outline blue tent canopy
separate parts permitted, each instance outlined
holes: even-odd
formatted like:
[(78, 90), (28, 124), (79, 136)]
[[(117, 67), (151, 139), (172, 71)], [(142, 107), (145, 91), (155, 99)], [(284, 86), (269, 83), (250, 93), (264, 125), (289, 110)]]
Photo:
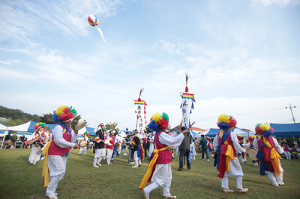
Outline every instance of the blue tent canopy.
[(282, 124), (271, 123), (270, 125), (274, 130), (273, 136), (274, 134), (277, 137), (300, 137), (300, 123), (296, 123)]
[(220, 130), (219, 128), (210, 128), (209, 132), (204, 136), (212, 137), (215, 137)]

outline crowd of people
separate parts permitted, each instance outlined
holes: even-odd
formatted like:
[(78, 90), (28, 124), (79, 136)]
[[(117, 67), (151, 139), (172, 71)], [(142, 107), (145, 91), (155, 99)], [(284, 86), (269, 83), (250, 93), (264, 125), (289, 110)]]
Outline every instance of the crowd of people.
[[(115, 158), (125, 149), (124, 155), (128, 156), (128, 163), (131, 164), (133, 169), (139, 168), (146, 157), (149, 160), (148, 169), (139, 187), (144, 193), (145, 199), (149, 199), (151, 191), (160, 186), (163, 188), (163, 194), (164, 198), (172, 199), (177, 197), (170, 194), (170, 189), (172, 178), (172, 174), (171, 163), (174, 158), (174, 154), (179, 154), (179, 167), (176, 171), (182, 171), (185, 159), (188, 171), (192, 169), (192, 160), (196, 160), (197, 152), (201, 152), (200, 160), (204, 160), (204, 152), (206, 155), (206, 160), (209, 161), (209, 156), (214, 157), (214, 166), (217, 167), (218, 175), (221, 179), (221, 186), (225, 193), (232, 193), (235, 191), (229, 188), (228, 178), (233, 175), (236, 180), (237, 193), (245, 193), (249, 190), (243, 187), (242, 180), (244, 174), (240, 163), (246, 163), (246, 148), (252, 149), (257, 152), (253, 166), (260, 166), (260, 175), (267, 175), (273, 186), (278, 187), (284, 185), (283, 178), (283, 169), (279, 160), (284, 156), (288, 159), (295, 158), (299, 158), (300, 150), (300, 143), (293, 143), (289, 140), (279, 142), (272, 137), (273, 129), (269, 126), (265, 124), (258, 124), (255, 129), (257, 135), (246, 138), (240, 135), (236, 135), (232, 130), (236, 125), (236, 121), (232, 116), (222, 115), (218, 118), (218, 126), (220, 130), (214, 139), (201, 135), (201, 139), (196, 140), (185, 127), (179, 127), (176, 132), (170, 132), (169, 117), (165, 112), (161, 115), (157, 113), (153, 115), (151, 121), (148, 126), (152, 133), (151, 136), (143, 131), (133, 130), (131, 134), (127, 131), (125, 137), (119, 136), (117, 132), (113, 130), (107, 130), (104, 123), (100, 123), (96, 131), (96, 135), (94, 139), (89, 139), (89, 133), (85, 132), (82, 139), (78, 139), (78, 130), (74, 130), (69, 126), (78, 113), (72, 107), (62, 106), (57, 109), (53, 115), (53, 120), (59, 124), (53, 130), (44, 123), (36, 123), (34, 137), (30, 142), (31, 150), (29, 158), (30, 165), (35, 165), (40, 159), (45, 159), (43, 166), (44, 186), (47, 187), (46, 192), (47, 197), (53, 199), (57, 198), (56, 190), (59, 182), (63, 178), (66, 171), (66, 164), (70, 149), (79, 149), (79, 154), (86, 155), (88, 149), (93, 148), (94, 156), (92, 167), (97, 168), (101, 167), (101, 161), (106, 159), (106, 164), (111, 165)], [(5, 139), (15, 142), (17, 139), (16, 133), (12, 136), (8, 135)], [(23, 135), (23, 141), (27, 142)], [(150, 184), (146, 186), (148, 181)]]

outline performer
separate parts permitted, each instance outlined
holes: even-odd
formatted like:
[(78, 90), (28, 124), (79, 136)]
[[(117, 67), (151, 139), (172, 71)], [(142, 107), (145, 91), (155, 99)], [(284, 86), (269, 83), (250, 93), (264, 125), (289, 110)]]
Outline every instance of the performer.
[(137, 131), (135, 131), (135, 135), (131, 143), (131, 144), (134, 148), (133, 150), (134, 156), (135, 166), (132, 166), (132, 168), (136, 168), (141, 166), (142, 161), (144, 158), (144, 151)]
[(119, 155), (118, 147), (115, 146), (115, 145), (117, 142), (120, 143), (117, 139), (116, 135), (116, 131), (114, 130), (112, 130), (111, 136), (114, 142), (114, 146), (112, 155), (111, 160), (112, 161), (114, 161), (114, 157), (120, 156)]
[(87, 148), (89, 144), (88, 140), (89, 132), (86, 131), (84, 134), (83, 142), (86, 142), (86, 146), (82, 147), (83, 146), (80, 146), (79, 153), (77, 154), (81, 154), (82, 151), (86, 152), (82, 155), (86, 155), (87, 149)]
[[(246, 157), (247, 157), (246, 153), (242, 152), (240, 153), (238, 153), (238, 157), (240, 158), (242, 163), (246, 163)], [(240, 134), (238, 134), (237, 137), (239, 141), (238, 141), (241, 147), (242, 147), (244, 143), (243, 139), (244, 141), (244, 137)]]
[(134, 149), (133, 151), (134, 147), (130, 144), (132, 142), (136, 133), (136, 130), (132, 130), (132, 133), (130, 134), (129, 143), (129, 150), (128, 159), (128, 163), (133, 164), (135, 164), (134, 159)]
[(242, 178), (244, 175), (239, 161), (236, 156), (235, 152), (246, 152), (246, 150), (239, 145), (237, 137), (235, 133), (230, 131), (231, 129), (235, 127), (237, 122), (232, 116), (224, 115), (220, 115), (218, 119), (218, 126), (220, 130), (216, 136), (213, 143), (216, 148), (215, 159), (214, 166), (217, 166), (218, 172), (219, 172), (218, 177), (222, 178), (222, 188), (225, 193), (233, 193), (234, 191), (229, 189), (228, 182), (228, 177), (232, 175), (232, 176), (236, 176), (237, 193), (244, 193), (248, 192), (248, 189), (242, 187)]
[(151, 158), (154, 148), (154, 147), (153, 143), (156, 132), (155, 131), (152, 133), (152, 137), (150, 139), (150, 145), (148, 154), (149, 156), (149, 160)]
[[(112, 164), (111, 161), (112, 156), (114, 148), (114, 144), (115, 144), (114, 140), (111, 135), (108, 134), (110, 133), (107, 133), (105, 141), (106, 140), (108, 140), (108, 143), (106, 144), (107, 158), (107, 163), (108, 165)], [(112, 130), (109, 132), (112, 133)]]
[[(163, 187), (163, 195), (165, 199), (172, 199), (177, 197), (175, 196), (171, 196), (170, 192), (170, 188), (172, 179), (172, 171), (171, 167), (172, 157), (170, 147), (177, 146), (183, 141), (184, 135), (188, 133), (188, 130), (184, 130), (180, 135), (180, 128), (178, 128), (177, 133), (172, 134), (171, 136), (165, 133), (165, 132), (169, 125), (169, 116), (165, 113), (161, 114), (157, 113), (152, 116), (151, 121), (148, 126), (151, 131), (156, 131), (154, 140), (154, 144), (155, 148), (153, 152), (150, 160), (149, 167), (139, 187), (144, 193), (145, 199), (149, 199), (149, 193), (160, 186)], [(145, 186), (147, 182), (153, 182), (146, 187)]]
[(195, 146), (194, 141), (195, 143), (195, 138), (193, 138), (193, 140), (190, 145), (191, 149), (190, 147), (191, 154), (191, 158), (192, 160), (196, 160), (196, 157), (194, 156), (197, 156), (196, 149), (195, 151)]
[(210, 141), (211, 141), (210, 137), (207, 136), (206, 138), (207, 142), (207, 148), (213, 159), (213, 156), (214, 158), (213, 151)]
[(42, 147), (44, 146), (45, 142), (46, 139), (44, 130), (46, 125), (45, 123), (39, 122), (34, 127), (36, 131), (34, 134), (34, 136), (33, 140), (37, 140), (34, 142), (33, 141), (31, 153), (29, 157), (29, 161), (31, 165), (34, 165), (40, 160), (42, 151)]
[(70, 107), (66, 106), (60, 106), (55, 112), (52, 116), (53, 121), (60, 124), (56, 126), (53, 130), (53, 136), (52, 138), (45, 147), (42, 153), (45, 157), (43, 168), (44, 183), (44, 187), (47, 187), (46, 192), (46, 196), (51, 199), (56, 199), (57, 197), (56, 191), (59, 181), (63, 179), (66, 169), (67, 158), (71, 147), (78, 148), (78, 145), (75, 143), (78, 137), (78, 130), (73, 131), (71, 127), (71, 123), (77, 115), (77, 111), (71, 106)]
[(98, 131), (96, 132), (95, 145), (95, 153), (93, 167), (98, 168), (100, 166), (101, 168), (101, 163), (100, 165), (101, 160), (105, 158), (106, 152), (104, 141), (105, 141), (105, 134), (104, 136), (105, 125), (104, 123), (100, 123), (98, 126)]
[[(254, 139), (256, 139), (256, 136), (252, 135), (248, 137), (248, 141), (250, 141), (246, 144), (242, 144), (243, 147), (250, 147), (248, 148), (253, 149), (254, 148), (253, 143)], [(253, 161), (252, 159), (252, 161), (254, 165), (254, 166), (258, 166), (259, 165), (259, 161)]]
[[(278, 143), (276, 139), (271, 137), (273, 134), (273, 128), (266, 124), (257, 124), (255, 130), (257, 135), (258, 134), (259, 135), (258, 139), (254, 139), (254, 148), (259, 151), (258, 152), (256, 157), (261, 160), (260, 161), (260, 175), (265, 175), (266, 173), (268, 177), (272, 183), (273, 186), (277, 187), (280, 185), (284, 185), (283, 178), (283, 173), (284, 171), (281, 166), (280, 160), (281, 156), (278, 153), (278, 152), (282, 154), (284, 152), (283, 150)], [(276, 180), (273, 174), (276, 173)]]

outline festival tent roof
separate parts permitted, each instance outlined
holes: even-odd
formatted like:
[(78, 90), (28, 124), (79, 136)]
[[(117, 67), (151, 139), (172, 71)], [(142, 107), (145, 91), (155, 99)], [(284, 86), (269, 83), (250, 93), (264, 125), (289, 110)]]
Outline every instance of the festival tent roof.
[(96, 128), (87, 127), (87, 126), (83, 128), (78, 131), (78, 134), (81, 135), (83, 135), (87, 130), (89, 132), (89, 136), (96, 136), (95, 130)]
[(120, 135), (122, 137), (126, 137), (126, 134), (124, 130), (121, 131), (117, 134)]
[(221, 130), (218, 128), (210, 128), (206, 134), (203, 134), (206, 136), (213, 137), (217, 136), (215, 135)]
[(31, 122), (27, 122), (27, 123), (16, 126), (8, 127), (8, 131), (26, 132), (35, 132), (34, 126), (35, 126), (37, 122), (35, 122), (29, 121)]
[(0, 123), (0, 131), (4, 131), (7, 130), (7, 126), (4, 125)]
[(300, 123), (296, 123), (282, 124), (271, 123), (270, 125), (274, 130), (274, 131), (273, 135), (277, 137), (294, 137), (292, 136), (300, 137)]
[[(209, 129), (209, 132), (204, 136), (215, 137), (220, 130), (219, 128), (213, 128)], [(237, 128), (236, 128), (232, 130), (234, 131), (233, 132), (237, 135), (240, 134), (245, 137), (248, 137), (249, 133), (241, 129)]]

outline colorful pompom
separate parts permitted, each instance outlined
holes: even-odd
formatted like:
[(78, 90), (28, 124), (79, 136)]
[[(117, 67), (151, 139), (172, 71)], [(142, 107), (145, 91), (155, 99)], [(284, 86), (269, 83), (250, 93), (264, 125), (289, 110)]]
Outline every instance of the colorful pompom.
[(265, 124), (259, 123), (256, 125), (255, 132), (256, 130), (256, 134), (263, 135), (267, 137), (272, 136), (274, 131), (273, 128), (272, 129), (269, 125)]
[(158, 114), (160, 113), (155, 113), (150, 120), (151, 121), (148, 125), (149, 129), (152, 131), (160, 131), (168, 128), (169, 122), (169, 117), (166, 113), (162, 113), (162, 115)]
[(161, 117), (162, 116), (158, 113), (156, 113), (152, 116), (152, 120), (153, 119), (155, 123), (158, 123)]
[(72, 106), (69, 107), (65, 105), (61, 106), (55, 111), (56, 112), (52, 115), (52, 119), (57, 123), (64, 121), (66, 121), (73, 118), (77, 116), (77, 111), (73, 108), (72, 107)]
[(220, 115), (218, 119), (218, 123), (219, 123), (223, 122), (227, 124), (230, 123), (230, 116), (223, 114), (221, 115)]

